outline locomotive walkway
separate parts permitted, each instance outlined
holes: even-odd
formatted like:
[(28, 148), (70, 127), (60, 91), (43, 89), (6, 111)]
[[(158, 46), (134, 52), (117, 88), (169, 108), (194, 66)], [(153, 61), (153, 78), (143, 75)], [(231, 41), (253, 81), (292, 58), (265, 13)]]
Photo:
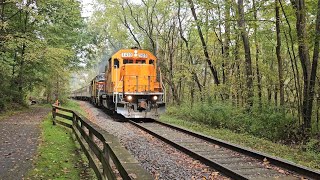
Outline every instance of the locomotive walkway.
[(31, 169), (32, 165), (32, 160), (36, 153), (38, 144), (40, 143), (39, 139), (40, 135), (40, 124), (46, 115), (50, 112), (50, 108), (38, 107), (32, 107), (26, 112), (22, 112), (6, 118), (0, 120), (0, 180), (13, 179), (23, 179), (26, 173)]

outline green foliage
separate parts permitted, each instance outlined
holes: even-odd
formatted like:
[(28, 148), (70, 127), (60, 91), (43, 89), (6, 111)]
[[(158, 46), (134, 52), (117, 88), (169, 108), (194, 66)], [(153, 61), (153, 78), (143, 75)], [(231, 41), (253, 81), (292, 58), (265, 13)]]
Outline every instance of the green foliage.
[[(80, 113), (84, 112), (83, 111), (80, 107), (79, 103), (73, 100), (70, 100), (66, 101), (67, 102), (61, 104), (61, 106), (77, 111)], [(86, 116), (85, 112), (83, 115)]]
[(27, 1), (15, 0), (0, 5), (2, 17), (0, 21), (0, 54), (1, 52), (0, 61), (0, 80), (2, 87), (0, 87), (0, 108), (2, 109), (9, 104), (14, 103), (23, 104), (28, 97), (45, 99), (52, 102), (56, 98), (66, 99), (68, 92), (70, 70), (79, 67), (80, 58), (77, 54), (87, 42), (84, 19), (81, 16), (81, 12), (80, 2), (75, 0), (43, 0), (35, 1), (33, 0)]
[(289, 116), (284, 116), (279, 110), (265, 107), (261, 109), (254, 109), (249, 113), (245, 110), (241, 108), (237, 108), (231, 105), (224, 103), (212, 102), (210, 103), (198, 103), (194, 104), (192, 108), (188, 105), (184, 104), (178, 107), (169, 107), (167, 110), (167, 114), (173, 116), (192, 122), (196, 122), (207, 125), (214, 128), (225, 128), (235, 132), (252, 134), (253, 135), (264, 138), (274, 141), (287, 140), (289, 134), (294, 131), (298, 127), (294, 125), (295, 120)]
[(306, 143), (306, 147), (307, 151), (316, 153), (320, 153), (320, 140), (318, 139), (308, 139), (310, 140)]
[[(197, 16), (197, 20), (193, 19), (188, 1), (148, 0), (138, 2), (126, 0), (122, 1), (113, 1), (97, 0), (94, 15), (90, 20), (91, 34), (95, 35), (95, 47), (100, 54), (119, 48), (126, 48), (137, 44), (135, 38), (139, 41), (143, 49), (154, 50), (161, 68), (163, 80), (166, 86), (168, 104), (175, 104), (181, 101), (198, 103), (204, 95), (213, 97), (211, 99), (233, 102), (242, 107), (246, 107), (248, 99), (254, 99), (254, 105), (263, 104), (269, 104), (273, 107), (279, 106), (279, 92), (284, 84), (284, 103), (281, 97), (281, 103), (285, 112), (289, 112), (296, 118), (284, 117), (290, 122), (286, 125), (284, 121), (272, 119), (282, 119), (282, 115), (277, 108), (266, 108), (259, 110), (253, 110), (250, 118), (241, 112), (235, 115), (247, 123), (239, 128), (234, 117), (229, 125), (237, 131), (248, 130), (253, 133), (258, 132), (262, 135), (270, 138), (284, 136), (279, 128), (294, 129), (290, 134), (299, 134), (295, 123), (291, 122), (304, 116), (301, 112), (302, 103), (304, 98), (303, 87), (303, 60), (299, 61), (299, 42), (306, 42), (310, 56), (312, 54), (315, 38), (316, 15), (319, 10), (317, 6), (317, 0), (306, 1), (306, 7), (304, 11), (307, 15), (305, 24), (307, 36), (302, 41), (298, 39), (296, 26), (297, 14), (293, 3), (286, 1), (279, 1), (280, 6), (280, 38), (281, 46), (277, 42), (277, 38), (275, 18), (275, 1), (265, 1), (261, 0), (249, 1), (244, 1), (245, 10), (244, 17), (250, 45), (252, 70), (253, 84), (254, 97), (247, 98), (248, 91), (244, 49), (238, 22), (239, 16), (237, 2), (226, 0), (209, 1), (205, 0), (192, 0)], [(208, 49), (209, 59), (216, 70), (221, 83), (219, 86), (214, 86), (212, 75), (204, 57), (202, 44), (200, 40), (196, 23), (200, 26)], [(282, 69), (278, 70), (278, 64), (276, 52), (277, 43), (279, 45)], [(209, 114), (214, 118), (226, 117), (229, 112), (222, 107), (223, 114)], [(263, 126), (279, 134), (272, 135), (264, 131)], [(319, 83), (317, 80), (314, 93), (319, 97)], [(210, 122), (216, 126), (225, 126), (226, 122)], [(251, 124), (251, 118), (257, 118), (259, 122)], [(312, 122), (314, 122), (316, 112), (313, 111)], [(156, 43), (156, 50), (152, 46), (152, 41)], [(207, 107), (201, 107), (204, 110), (213, 110)], [(214, 112), (221, 110), (221, 106), (216, 108)], [(102, 59), (97, 56), (93, 56), (92, 59)], [(318, 129), (312, 129), (315, 135)], [(315, 106), (319, 107), (319, 102)]]

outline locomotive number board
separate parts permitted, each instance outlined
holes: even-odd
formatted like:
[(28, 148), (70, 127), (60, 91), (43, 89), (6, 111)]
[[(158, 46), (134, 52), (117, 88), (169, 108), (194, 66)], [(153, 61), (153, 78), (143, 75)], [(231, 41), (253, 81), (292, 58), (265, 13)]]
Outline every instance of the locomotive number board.
[(148, 58), (148, 55), (144, 53), (142, 53), (136, 54), (135, 52), (134, 56), (133, 53), (127, 52), (128, 53), (124, 52), (126, 53), (121, 53), (121, 56), (125, 58), (126, 57), (131, 57), (135, 56), (136, 58), (138, 56), (140, 58)]
[(133, 57), (133, 54), (131, 53), (121, 53), (121, 56), (124, 57)]

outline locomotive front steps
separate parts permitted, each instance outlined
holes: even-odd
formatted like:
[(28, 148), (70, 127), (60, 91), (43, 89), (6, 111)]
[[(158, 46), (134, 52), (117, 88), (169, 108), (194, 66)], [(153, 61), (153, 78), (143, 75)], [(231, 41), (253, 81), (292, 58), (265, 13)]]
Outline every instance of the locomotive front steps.
[[(84, 153), (88, 159), (90, 166), (94, 171), (98, 179), (117, 179), (120, 177), (123, 179), (142, 179), (144, 180), (153, 179), (152, 176), (143, 169), (138, 162), (120, 143), (116, 137), (109, 133), (90, 121), (86, 118), (75, 111), (69, 109), (54, 105), (52, 105), (53, 126), (57, 123), (72, 129)], [(72, 125), (68, 123), (60, 121), (55, 118), (58, 116), (71, 121)], [(61, 111), (64, 112), (62, 115)]]

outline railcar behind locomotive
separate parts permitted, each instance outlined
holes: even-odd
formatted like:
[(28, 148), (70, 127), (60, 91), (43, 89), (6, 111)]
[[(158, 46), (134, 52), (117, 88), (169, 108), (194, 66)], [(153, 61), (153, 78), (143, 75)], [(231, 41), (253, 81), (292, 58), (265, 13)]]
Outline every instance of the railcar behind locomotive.
[(104, 93), (105, 95), (105, 73), (101, 73), (98, 75), (91, 81), (90, 86), (91, 101), (94, 105), (99, 106), (103, 105), (102, 104), (102, 98), (101, 98)]
[[(157, 79), (157, 59), (153, 54), (146, 50), (134, 49), (122, 49), (115, 53), (109, 60), (104, 73), (104, 78), (100, 74), (93, 79), (90, 84), (91, 102), (98, 106), (102, 106), (128, 118), (156, 118), (165, 111), (165, 89), (161, 80), (161, 73), (158, 81)], [(73, 96), (77, 97), (77, 92)]]
[(72, 92), (71, 97), (75, 99), (82, 100), (90, 100), (91, 97), (90, 92), (90, 87), (89, 85), (84, 87), (83, 87)]

